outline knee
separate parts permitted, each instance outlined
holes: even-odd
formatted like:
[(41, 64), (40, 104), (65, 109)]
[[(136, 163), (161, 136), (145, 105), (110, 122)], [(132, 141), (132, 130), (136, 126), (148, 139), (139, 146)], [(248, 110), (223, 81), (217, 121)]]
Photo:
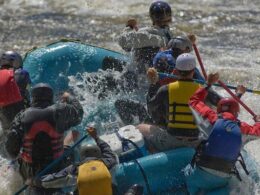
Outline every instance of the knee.
[(137, 125), (136, 127), (144, 137), (148, 137), (149, 136), (151, 132), (150, 131), (150, 125), (146, 124), (139, 124), (141, 125)]

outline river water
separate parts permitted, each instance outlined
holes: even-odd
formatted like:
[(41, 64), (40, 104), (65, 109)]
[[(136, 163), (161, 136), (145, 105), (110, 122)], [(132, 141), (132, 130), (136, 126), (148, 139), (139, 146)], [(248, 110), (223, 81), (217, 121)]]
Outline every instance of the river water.
[[(148, 13), (149, 6), (152, 1), (130, 0), (75, 0), (73, 1), (61, 0), (54, 1), (50, 0), (0, 0), (0, 37), (1, 43), (0, 52), (7, 50), (17, 50), (23, 55), (30, 49), (35, 46), (39, 47), (63, 38), (79, 39), (84, 42), (118, 51), (123, 52), (117, 44), (116, 40), (121, 31), (124, 27), (126, 21), (129, 17), (138, 19), (139, 27), (151, 24)], [(172, 7), (173, 13), (173, 22), (171, 26), (174, 35), (178, 35), (191, 32), (197, 35), (197, 44), (207, 72), (212, 72), (219, 71), (221, 75), (221, 79), (227, 83), (233, 85), (242, 84), (251, 89), (260, 89), (260, 0), (255, 0), (170, 0), (169, 2)], [(260, 113), (259, 96), (248, 93), (243, 96), (242, 100), (256, 113)], [(253, 185), (249, 184), (245, 193), (242, 187), (234, 194), (259, 194), (259, 184)], [(0, 159), (2, 164), (0, 177), (6, 180), (12, 174), (4, 174), (6, 170), (6, 160)], [(252, 124), (254, 122), (246, 111), (242, 109), (240, 118)], [(4, 192), (4, 184), (0, 182), (0, 194), (7, 194), (14, 190), (14, 186)], [(93, 106), (96, 100), (90, 98), (88, 103)], [(259, 147), (259, 142), (255, 142), (254, 147)], [(223, 90), (219, 89), (220, 93), (225, 94)], [(255, 154), (258, 158), (260, 154)]]

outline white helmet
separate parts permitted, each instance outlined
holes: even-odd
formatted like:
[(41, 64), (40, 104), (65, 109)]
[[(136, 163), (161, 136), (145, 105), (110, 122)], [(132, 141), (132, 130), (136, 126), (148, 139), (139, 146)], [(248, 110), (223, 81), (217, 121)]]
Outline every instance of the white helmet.
[(8, 51), (4, 52), (1, 56), (0, 62), (0, 66), (8, 66), (12, 67), (16, 69), (22, 66), (23, 62), (21, 55), (14, 51)]
[(178, 70), (183, 71), (190, 71), (194, 69), (195, 69), (196, 65), (196, 60), (194, 56), (192, 54), (188, 53), (184, 53), (180, 55), (179, 55), (176, 60), (176, 64), (175, 68)]

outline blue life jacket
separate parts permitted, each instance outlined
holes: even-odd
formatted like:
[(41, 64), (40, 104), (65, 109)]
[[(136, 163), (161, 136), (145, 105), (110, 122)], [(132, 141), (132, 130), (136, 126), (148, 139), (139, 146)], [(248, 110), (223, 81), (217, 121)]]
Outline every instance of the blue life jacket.
[(237, 122), (229, 120), (222, 119), (218, 119), (215, 123), (212, 129), (212, 131), (202, 151), (202, 155), (205, 155), (219, 158), (234, 162), (236, 161), (239, 155), (242, 144), (242, 140), (241, 131), (239, 126)]

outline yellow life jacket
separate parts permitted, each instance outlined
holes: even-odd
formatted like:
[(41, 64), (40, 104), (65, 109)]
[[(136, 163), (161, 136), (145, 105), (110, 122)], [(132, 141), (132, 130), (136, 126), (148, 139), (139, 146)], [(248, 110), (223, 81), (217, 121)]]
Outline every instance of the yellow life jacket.
[(188, 103), (190, 98), (200, 86), (200, 85), (190, 81), (177, 81), (168, 85), (169, 101), (169, 110), (168, 123), (167, 125), (169, 133), (171, 133), (177, 136), (195, 136), (198, 134), (198, 130), (195, 124), (192, 113), (189, 107)]
[(88, 162), (87, 162), (79, 166), (77, 182), (78, 187), (79, 195), (112, 195), (112, 185), (111, 176), (109, 171), (106, 166), (102, 161), (97, 160), (93, 160)]

